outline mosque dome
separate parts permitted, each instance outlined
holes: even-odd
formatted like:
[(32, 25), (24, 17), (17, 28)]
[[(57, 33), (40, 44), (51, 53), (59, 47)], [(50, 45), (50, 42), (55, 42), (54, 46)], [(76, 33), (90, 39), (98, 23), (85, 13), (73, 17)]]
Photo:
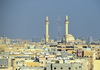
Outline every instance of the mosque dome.
[(67, 41), (70, 42), (74, 42), (75, 40), (74, 36), (72, 34), (68, 34), (67, 37)]

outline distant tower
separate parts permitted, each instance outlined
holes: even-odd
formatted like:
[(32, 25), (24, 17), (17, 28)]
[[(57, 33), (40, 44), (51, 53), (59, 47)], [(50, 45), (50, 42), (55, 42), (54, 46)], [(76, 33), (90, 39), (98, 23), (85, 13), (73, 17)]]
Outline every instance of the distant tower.
[(60, 20), (60, 16), (58, 16), (58, 27), (57, 31), (58, 29), (57, 36), (57, 41), (60, 41), (61, 39), (61, 31)]
[(68, 43), (68, 38), (67, 40), (68, 32), (68, 25), (69, 21), (68, 20), (68, 16), (66, 16), (65, 23), (65, 43)]
[(45, 29), (46, 27), (45, 32), (45, 44), (48, 44), (49, 38), (49, 34), (48, 33), (49, 29), (48, 24), (49, 26), (48, 17), (49, 16), (46, 16), (46, 20), (45, 27), (46, 25)]

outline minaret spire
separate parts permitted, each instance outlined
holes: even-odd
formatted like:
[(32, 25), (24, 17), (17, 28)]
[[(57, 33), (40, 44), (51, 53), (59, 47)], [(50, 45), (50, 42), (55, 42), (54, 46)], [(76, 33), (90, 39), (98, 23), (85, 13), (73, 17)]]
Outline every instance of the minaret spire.
[(68, 16), (66, 16), (65, 21), (65, 43), (68, 43), (67, 37), (68, 35), (68, 25), (69, 21), (68, 20)]
[(46, 21), (45, 26), (46, 26), (45, 29), (46, 27), (45, 32), (45, 44), (48, 44), (49, 38), (49, 31), (48, 33), (49, 29), (48, 24), (49, 26), (48, 16), (46, 16), (46, 20), (45, 23)]

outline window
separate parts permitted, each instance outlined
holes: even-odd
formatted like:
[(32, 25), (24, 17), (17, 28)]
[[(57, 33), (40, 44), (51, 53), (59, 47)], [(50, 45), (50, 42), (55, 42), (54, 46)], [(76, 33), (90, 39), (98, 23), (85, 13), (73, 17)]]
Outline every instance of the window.
[(87, 48), (87, 46), (83, 46), (83, 48)]
[(54, 70), (57, 68), (55, 67), (54, 67)]
[(61, 46), (56, 46), (59, 48), (61, 48)]
[(43, 64), (43, 62), (40, 63)]
[(57, 51), (61, 51), (61, 49), (57, 49)]
[(81, 66), (78, 67), (81, 68)]
[(69, 67), (69, 70), (71, 70), (71, 67)]
[(46, 60), (48, 59), (47, 57)]
[(61, 69), (63, 69), (62, 66)]
[(91, 56), (90, 56), (91, 58), (93, 57)]
[(59, 61), (56, 61), (56, 63), (59, 63)]

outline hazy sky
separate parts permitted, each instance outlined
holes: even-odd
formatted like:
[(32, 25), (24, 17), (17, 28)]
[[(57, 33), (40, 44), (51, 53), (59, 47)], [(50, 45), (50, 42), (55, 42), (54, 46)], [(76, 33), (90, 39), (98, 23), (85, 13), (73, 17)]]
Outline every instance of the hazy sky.
[(60, 19), (59, 23), (60, 22), (62, 36), (64, 36), (64, 26), (65, 16), (68, 15), (69, 17), (69, 33), (73, 34), (73, 36), (78, 37), (91, 36), (96, 38), (100, 38), (100, 0), (0, 0), (0, 36), (2, 36), (4, 35), (10, 38), (15, 38), (30, 39), (34, 37), (44, 37), (45, 33), (45, 17), (48, 16), (49, 18), (49, 23), (50, 21), (49, 28), (49, 33), (51, 38), (55, 38), (57, 37), (58, 25), (58, 15), (59, 15), (61, 19)]

